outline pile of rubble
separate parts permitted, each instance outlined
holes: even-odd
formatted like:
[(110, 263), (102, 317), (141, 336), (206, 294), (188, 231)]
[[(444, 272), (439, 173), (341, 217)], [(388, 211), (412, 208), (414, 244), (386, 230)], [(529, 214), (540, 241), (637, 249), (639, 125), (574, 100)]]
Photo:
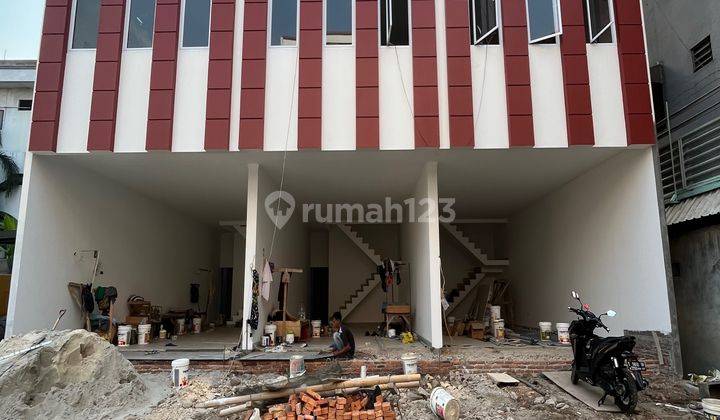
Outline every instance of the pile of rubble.
[(345, 397), (332, 397), (326, 398), (309, 389), (299, 394), (292, 394), (289, 398), (287, 403), (277, 404), (269, 407), (266, 413), (262, 416), (262, 420), (271, 419), (289, 420), (302, 419), (335, 420), (358, 420), (383, 419), (392, 420), (396, 418), (395, 413), (389, 402), (384, 401), (383, 396), (378, 394), (373, 401), (370, 396), (362, 393), (352, 394)]

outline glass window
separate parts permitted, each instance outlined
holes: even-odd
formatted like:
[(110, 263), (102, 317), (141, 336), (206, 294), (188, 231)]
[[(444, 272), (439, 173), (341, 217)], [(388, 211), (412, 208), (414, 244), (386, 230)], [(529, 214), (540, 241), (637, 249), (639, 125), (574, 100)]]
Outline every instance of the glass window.
[(584, 5), (586, 12), (586, 25), (588, 29), (588, 41), (592, 43), (612, 43), (612, 32), (611, 28), (613, 23), (612, 17), (610, 0), (586, 0)]
[(380, 0), (381, 28), (381, 45), (386, 46), (405, 46), (409, 45), (409, 23), (408, 0)]
[(327, 0), (326, 9), (326, 45), (348, 45), (352, 44), (352, 4), (351, 0)]
[(527, 6), (529, 37), (530, 43), (535, 43), (547, 40), (561, 34), (562, 30), (560, 22), (560, 14), (558, 0), (526, 0)]
[(499, 30), (497, 22), (497, 0), (470, 0), (471, 33), (471, 40), (474, 45), (483, 44), (499, 44)]
[(0, 109), (0, 130), (2, 130), (4, 117), (4, 109)]
[(271, 41), (271, 45), (275, 46), (284, 45), (297, 45), (297, 0), (272, 0)]
[(73, 36), (72, 49), (92, 49), (96, 48), (97, 43), (99, 16), (100, 0), (77, 0), (75, 6), (75, 19), (73, 31)]
[(18, 111), (30, 111), (32, 110), (33, 100), (31, 99), (22, 99), (18, 101)]
[(127, 48), (152, 48), (154, 26), (155, 12), (155, 0), (131, 0), (128, 29)]
[(209, 46), (210, 16), (210, 0), (185, 0), (183, 35), (183, 47), (205, 47)]

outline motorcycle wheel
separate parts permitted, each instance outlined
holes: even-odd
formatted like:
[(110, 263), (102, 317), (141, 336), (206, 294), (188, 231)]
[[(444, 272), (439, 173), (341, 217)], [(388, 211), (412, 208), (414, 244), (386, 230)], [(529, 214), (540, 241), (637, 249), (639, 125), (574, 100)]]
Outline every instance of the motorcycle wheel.
[(638, 397), (637, 385), (631, 372), (627, 369), (623, 369), (621, 377), (617, 378), (615, 401), (616, 405), (625, 413), (630, 413), (634, 411), (637, 405)]

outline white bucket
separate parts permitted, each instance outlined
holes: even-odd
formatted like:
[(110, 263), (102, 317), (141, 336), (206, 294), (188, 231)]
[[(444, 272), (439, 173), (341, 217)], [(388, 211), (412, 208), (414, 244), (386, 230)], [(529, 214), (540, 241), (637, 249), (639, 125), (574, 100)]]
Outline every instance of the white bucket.
[(177, 359), (172, 361), (172, 379), (174, 387), (183, 387), (189, 385), (188, 379), (189, 359), (184, 358), (182, 359)]
[(707, 414), (709, 418), (713, 419), (720, 418), (720, 399), (706, 398), (701, 400), (703, 411)]
[(312, 337), (315, 338), (319, 338), (321, 335), (322, 320), (313, 320), (311, 321), (312, 331)]
[(166, 339), (167, 337), (167, 332), (164, 328), (159, 331), (159, 339)]
[(561, 344), (570, 344), (570, 337), (569, 330), (570, 324), (568, 323), (556, 323), (556, 327), (558, 334), (558, 342)]
[(543, 341), (550, 341), (551, 339), (552, 327), (552, 323), (550, 322), (539, 322), (540, 332), (540, 340)]
[(290, 378), (298, 377), (305, 373), (305, 365), (304, 356), (300, 355), (294, 355), (290, 357), (289, 364)]
[(286, 334), (285, 341), (288, 344), (293, 344), (295, 340), (295, 338), (294, 333), (291, 332)]
[(502, 340), (505, 339), (505, 328), (504, 319), (495, 319), (493, 322), (493, 334), (494, 338), (498, 340)]
[(387, 337), (390, 338), (394, 338), (396, 335), (396, 330), (394, 329), (388, 329), (387, 333)]
[(193, 328), (192, 332), (195, 334), (197, 334), (201, 332), (202, 328), (202, 318), (198, 317), (194, 317), (196, 318), (193, 318)]
[(447, 317), (447, 324), (450, 326), (454, 325), (455, 321), (455, 317), (451, 316)]
[(185, 333), (185, 319), (183, 318), (177, 318), (176, 321), (176, 335), (184, 335)]
[(275, 334), (277, 329), (277, 325), (275, 324), (266, 324), (264, 328), (264, 334), (270, 335), (271, 340), (271, 344), (276, 342), (275, 338)]
[(125, 347), (129, 345), (131, 330), (131, 326), (127, 325), (122, 325), (118, 327), (118, 339), (117, 337), (119, 347)]
[(141, 324), (139, 325), (138, 326), (138, 344), (141, 345), (146, 345), (150, 343), (151, 337), (151, 325), (149, 324)]
[(501, 319), (501, 307), (499, 306), (493, 305), (495, 306), (491, 306), (491, 320)]
[(404, 375), (415, 374), (418, 372), (418, 358), (416, 354), (412, 353), (404, 353), (401, 357), (403, 364)]
[(433, 413), (442, 419), (449, 420), (458, 420), (460, 417), (460, 406), (457, 400), (444, 389), (440, 387), (436, 387), (431, 393), (429, 403), (430, 401), (430, 406)]

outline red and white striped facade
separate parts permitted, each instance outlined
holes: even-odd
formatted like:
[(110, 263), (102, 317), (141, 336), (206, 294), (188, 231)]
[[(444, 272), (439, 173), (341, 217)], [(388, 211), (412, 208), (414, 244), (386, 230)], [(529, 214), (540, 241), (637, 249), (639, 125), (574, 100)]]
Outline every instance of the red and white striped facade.
[(640, 0), (614, 0), (614, 44), (586, 44), (582, 0), (561, 0), (563, 33), (558, 44), (528, 45), (526, 0), (501, 0), (500, 45), (470, 45), (468, 0), (410, 0), (411, 46), (380, 47), (378, 0), (356, 0), (353, 5), (353, 45), (327, 46), (323, 44), (324, 0), (299, 0), (298, 46), (269, 46), (269, 0), (212, 0), (209, 48), (183, 48), (179, 46), (182, 0), (157, 0), (152, 49), (125, 49), (123, 44), (128, 0), (102, 0), (97, 50), (72, 50), (70, 44), (74, 0), (47, 0), (40, 53), (30, 146), (30, 151), (66, 153), (99, 152), (285, 150), (409, 150), (419, 148), (456, 148), (499, 149), (516, 147), (561, 148), (579, 146), (618, 147), (654, 144), (655, 139)]

